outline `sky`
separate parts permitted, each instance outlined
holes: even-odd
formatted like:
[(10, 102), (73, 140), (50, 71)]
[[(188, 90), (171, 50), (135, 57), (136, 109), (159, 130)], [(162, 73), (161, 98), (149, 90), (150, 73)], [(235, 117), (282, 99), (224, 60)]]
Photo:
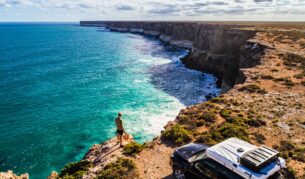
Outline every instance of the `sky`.
[(76, 22), (82, 20), (179, 20), (226, 21), (305, 21), (305, 0), (77, 0), (0, 0), (0, 22), (26, 22), (41, 21), (46, 22), (50, 21), (57, 22)]

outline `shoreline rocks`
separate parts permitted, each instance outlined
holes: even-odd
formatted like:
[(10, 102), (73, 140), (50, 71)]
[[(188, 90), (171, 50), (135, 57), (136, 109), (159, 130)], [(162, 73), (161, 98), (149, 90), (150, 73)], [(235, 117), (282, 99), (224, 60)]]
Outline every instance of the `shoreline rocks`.
[(9, 170), (6, 172), (0, 172), (0, 179), (29, 179), (29, 174), (26, 173), (24, 174), (19, 175), (19, 176), (13, 173), (13, 171)]

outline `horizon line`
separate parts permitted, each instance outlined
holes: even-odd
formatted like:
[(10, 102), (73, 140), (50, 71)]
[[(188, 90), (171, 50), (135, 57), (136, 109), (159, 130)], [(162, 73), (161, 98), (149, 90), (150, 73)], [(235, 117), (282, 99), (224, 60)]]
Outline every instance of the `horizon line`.
[(304, 22), (305, 24), (305, 19), (304, 21), (298, 20), (291, 20), (287, 21), (275, 20), (237, 20), (80, 20), (76, 21), (0, 21), (0, 23), (77, 23), (87, 21), (103, 21), (107, 22), (107, 21), (111, 22), (112, 21), (116, 22), (117, 21), (122, 22), (126, 21), (127, 22)]

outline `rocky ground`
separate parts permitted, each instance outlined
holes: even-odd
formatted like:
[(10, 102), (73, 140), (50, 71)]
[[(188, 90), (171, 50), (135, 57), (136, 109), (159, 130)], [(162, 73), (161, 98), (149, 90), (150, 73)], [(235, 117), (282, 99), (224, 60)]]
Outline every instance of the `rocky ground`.
[[(182, 110), (174, 122), (169, 123), (166, 127), (166, 131), (178, 125), (185, 129), (188, 137), (191, 139), (186, 142), (193, 141), (207, 143), (212, 145), (229, 137), (238, 137), (248, 141), (257, 145), (266, 145), (275, 148), (281, 152), (281, 156), (286, 159), (290, 179), (293, 175), (297, 178), (305, 178), (305, 100), (305, 27), (284, 27), (276, 25), (264, 25), (246, 28), (258, 31), (255, 37), (248, 41), (253, 45), (246, 48), (256, 48), (257, 45), (262, 45), (266, 48), (260, 57), (260, 63), (253, 67), (240, 69), (245, 77), (245, 82), (241, 84), (237, 84), (230, 90), (219, 97), (207, 102), (192, 106)], [(136, 167), (137, 176), (133, 178), (172, 178), (172, 172), (169, 162), (170, 156), (174, 149), (186, 141), (180, 141), (178, 145), (174, 142), (163, 140), (159, 137), (144, 146), (144, 149), (132, 156), (124, 154), (123, 149), (118, 147), (115, 138), (102, 144), (94, 145), (83, 159), (93, 163), (81, 178), (94, 178), (110, 164), (115, 162), (121, 157), (131, 159)], [(125, 171), (136, 171), (127, 169)]]
[(23, 174), (19, 175), (19, 176), (15, 174), (10, 170), (6, 172), (0, 172), (0, 179), (29, 179), (29, 175), (27, 174)]

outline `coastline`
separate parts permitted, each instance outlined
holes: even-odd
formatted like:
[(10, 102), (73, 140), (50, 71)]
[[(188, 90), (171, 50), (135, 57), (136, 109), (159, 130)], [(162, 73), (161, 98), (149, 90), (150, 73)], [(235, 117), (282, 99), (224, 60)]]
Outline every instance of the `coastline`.
[[(301, 104), (296, 111), (291, 112), (290, 106), (285, 111), (292, 113), (288, 118), (283, 114), (274, 113), (272, 101), (276, 100), (280, 96), (285, 103), (294, 104), (298, 104), (305, 99), (301, 97), (304, 93), (302, 83), (296, 83), (290, 86), (274, 81), (273, 88), (270, 88), (270, 78), (265, 78), (266, 74), (270, 76), (270, 71), (276, 71), (270, 68), (270, 64), (274, 68), (286, 69), (288, 65), (279, 63), (284, 59), (279, 55), (283, 52), (282, 42), (273, 40), (270, 36), (270, 32), (274, 29), (283, 29), (280, 35), (285, 35), (285, 28), (266, 24), (264, 25), (271, 29), (267, 31), (260, 27), (253, 25), (230, 25), (217, 24), (212, 26), (210, 33), (220, 35), (222, 39), (226, 39), (222, 33), (233, 32), (233, 37), (236, 32), (242, 36), (242, 40), (238, 40), (234, 39), (232, 43), (237, 42), (241, 42), (241, 44), (233, 45), (239, 49), (230, 49), (235, 53), (227, 52), (228, 46), (220, 48), (216, 46), (219, 50), (209, 49), (204, 50), (193, 46), (188, 56), (180, 60), (188, 67), (204, 72), (209, 72), (214, 69), (221, 68), (212, 73), (222, 78), (221, 83), (223, 94), (214, 100), (209, 101), (185, 108), (181, 111), (174, 121), (170, 122), (164, 127), (166, 132), (177, 125), (181, 125), (192, 132), (193, 140), (199, 142), (207, 143), (208, 141), (213, 143), (223, 139), (206, 139), (209, 137), (209, 130), (216, 130), (221, 129), (226, 125), (230, 126), (232, 122), (228, 121), (227, 116), (235, 117), (235, 115), (244, 116), (242, 124), (234, 123), (235, 129), (243, 131), (241, 136), (237, 133), (233, 132), (229, 136), (241, 137), (257, 145), (265, 144), (273, 147), (281, 152), (288, 162), (288, 169), (284, 171), (285, 177), (301, 177), (305, 175), (302, 170), (305, 165), (300, 159), (285, 155), (289, 151), (284, 147), (288, 142), (293, 148), (294, 152), (300, 151), (304, 144), (298, 140), (288, 141), (291, 135), (300, 135), (304, 129), (299, 127), (300, 119), (292, 126), (293, 130), (293, 134), (285, 132), (286, 128), (280, 127), (292, 121), (294, 116), (300, 116), (304, 108)], [(148, 143), (150, 147), (139, 153), (137, 158), (132, 158), (139, 167), (140, 178), (160, 178), (170, 174), (171, 170), (168, 165), (166, 157), (170, 155), (177, 145), (165, 141), (158, 137)], [(165, 35), (158, 31), (150, 30), (152, 21), (145, 25), (133, 22), (106, 22), (113, 26), (117, 25), (118, 27), (112, 29), (116, 31), (139, 33), (141, 34), (154, 36), (162, 41), (171, 45), (181, 45), (185, 47), (191, 43), (179, 43), (172, 41), (171, 35)], [(194, 128), (193, 124), (198, 121), (201, 117), (189, 117), (200, 113), (204, 109), (204, 113), (209, 113), (213, 112), (216, 118), (213, 125), (209, 124)], [(166, 26), (170, 26), (172, 33), (177, 35), (177, 28), (182, 24), (168, 23), (160, 22)], [(159, 172), (161, 168), (149, 170), (150, 167), (155, 167), (154, 162), (161, 164), (163, 171), (161, 175)], [(215, 45), (215, 35), (208, 34), (208, 40)], [(278, 74), (272, 74), (273, 78), (278, 78), (277, 76), (288, 75), (277, 70)], [(144, 27), (149, 28), (149, 30), (142, 30), (138, 28), (134, 28), (134, 24)], [(288, 96), (293, 95), (297, 95), (300, 99), (293, 100)], [(228, 73), (235, 70), (235, 75), (227, 77)], [(99, 26), (105, 22), (98, 22), (93, 26)], [(238, 54), (237, 63), (234, 59), (234, 54)], [(199, 24), (199, 26), (203, 25), (206, 29), (210, 24)], [(151, 162), (143, 159), (149, 155)], [(304, 39), (301, 38), (297, 43), (302, 43)], [(299, 69), (294, 69), (295, 73), (299, 73)], [(228, 110), (228, 114), (223, 114), (224, 110)], [(128, 31), (129, 24), (133, 29)], [(225, 51), (230, 55), (222, 55)], [(288, 88), (290, 92), (282, 92)], [(244, 122), (245, 122), (247, 127), (243, 129)], [(184, 30), (188, 29), (190, 24), (187, 25)], [(228, 67), (223, 71), (222, 66)], [(155, 157), (160, 154), (162, 158)], [(241, 35), (244, 32), (249, 35)], [(297, 50), (303, 46), (293, 49)], [(185, 42), (183, 39), (178, 42)], [(281, 118), (279, 123), (277, 118)], [(159, 22), (153, 22), (155, 25)], [(197, 36), (201, 33), (195, 33)], [(289, 53), (295, 53), (294, 50)]]
[[(167, 44), (184, 48), (189, 49), (190, 53), (186, 58), (182, 58), (182, 61), (187, 68), (194, 69), (203, 72), (212, 74), (218, 78), (218, 84), (221, 88), (222, 92), (226, 92), (236, 84), (241, 83), (245, 80), (239, 69), (245, 67), (250, 67), (259, 63), (258, 60), (249, 66), (249, 60), (255, 60), (245, 58), (247, 61), (240, 63), (239, 59), (241, 55), (241, 48), (247, 44), (252, 46), (256, 43), (249, 41), (258, 31), (254, 29), (246, 29), (250, 26), (246, 24), (239, 25), (229, 24), (215, 24), (195, 22), (154, 22), (146, 21), (142, 22), (124, 21), (81, 21), (79, 25), (84, 26), (103, 27), (111, 30), (111, 31), (136, 33), (139, 34), (152, 36)], [(261, 51), (266, 47), (258, 45)]]
[[(253, 24), (207, 24), (196, 22), (187, 23), (163, 22), (109, 22), (105, 23), (112, 25), (115, 31), (130, 32), (153, 36), (169, 44), (190, 45), (189, 41), (184, 41), (196, 37), (188, 56), (181, 59), (186, 67), (204, 72), (212, 72), (221, 79), (222, 95), (209, 101), (190, 106), (181, 110), (177, 117), (166, 125), (160, 136), (145, 144), (143, 149), (134, 155), (127, 155), (123, 149), (116, 147), (115, 138), (93, 146), (81, 161), (74, 164), (79, 164), (84, 161), (91, 165), (80, 171), (81, 178), (94, 178), (100, 175), (110, 165), (117, 165), (117, 161), (122, 157), (131, 161), (136, 168), (124, 173), (134, 175), (134, 178), (171, 178), (172, 169), (169, 164), (170, 155), (177, 147), (189, 142), (198, 142), (213, 145), (230, 137), (238, 137), (257, 145), (266, 145), (278, 150), (287, 162), (288, 168), (283, 171), (287, 174), (286, 178), (303, 178), (305, 174), (305, 164), (304, 157), (305, 139), (304, 132), (305, 118), (304, 114), (305, 108), (305, 81), (304, 64), (305, 54), (303, 53), (305, 41), (302, 30), (297, 27), (286, 27), (276, 24), (260, 26)], [(165, 132), (169, 131), (178, 126), (184, 129), (192, 141), (177, 143), (173, 140), (161, 138)], [(104, 21), (97, 22), (86, 22), (88, 26), (106, 27)], [(53, 172), (49, 179), (58, 178), (58, 174)], [(184, 31), (190, 34), (190, 29), (194, 28), (190, 36), (185, 36)], [(171, 40), (177, 38), (179, 42)], [(72, 169), (66, 166), (65, 170)], [(158, 27), (162, 31), (157, 31)]]

